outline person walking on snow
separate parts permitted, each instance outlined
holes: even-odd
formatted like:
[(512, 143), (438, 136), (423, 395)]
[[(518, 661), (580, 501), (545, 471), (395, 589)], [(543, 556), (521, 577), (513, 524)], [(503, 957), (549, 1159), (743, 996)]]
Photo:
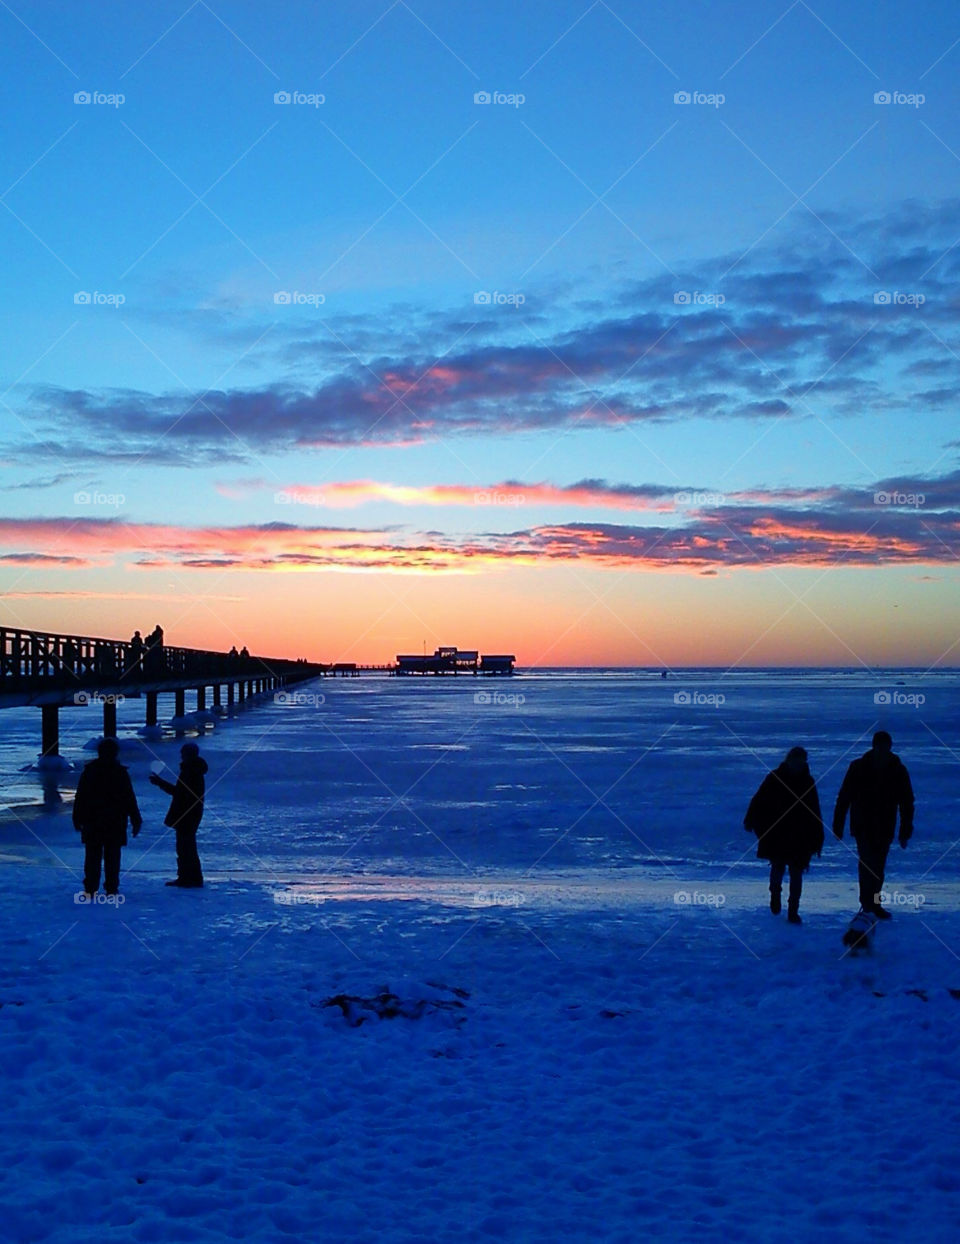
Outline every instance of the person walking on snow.
[(824, 841), (824, 829), (816, 786), (808, 766), (806, 750), (801, 747), (792, 747), (779, 767), (766, 776), (751, 801), (744, 820), (744, 828), (758, 837), (757, 858), (770, 861), (770, 909), (775, 915), (780, 913), (782, 883), (785, 872), (789, 872), (788, 921), (800, 925), (799, 906), (802, 889), (802, 876), (814, 854), (820, 856)]
[(914, 795), (906, 766), (892, 750), (892, 739), (888, 731), (878, 731), (873, 736), (871, 749), (850, 764), (837, 797), (833, 819), (833, 833), (842, 840), (846, 816), (849, 809), (851, 834), (857, 843), (860, 909), (881, 919), (890, 919), (892, 914), (881, 906), (880, 895), (883, 888), (887, 856), (895, 835), (899, 812), (899, 844), (904, 850), (913, 833)]
[(133, 837), (137, 836), (143, 823), (128, 771), (117, 759), (119, 751), (116, 739), (107, 736), (97, 746), (97, 758), (86, 765), (78, 782), (73, 808), (73, 823), (86, 847), (83, 888), (88, 900), (99, 890), (102, 863), (104, 876), (104, 888), (107, 895), (118, 894), (122, 846), (127, 845), (127, 823), (131, 823)]
[(150, 782), (172, 796), (171, 803), (164, 824), (175, 829), (176, 836), (177, 877), (165, 884), (182, 888), (201, 888), (204, 883), (196, 839), (204, 809), (205, 787), (205, 775), (208, 770), (207, 762), (201, 757), (196, 743), (188, 742), (182, 746), (179, 776), (175, 785), (154, 774), (150, 774)]

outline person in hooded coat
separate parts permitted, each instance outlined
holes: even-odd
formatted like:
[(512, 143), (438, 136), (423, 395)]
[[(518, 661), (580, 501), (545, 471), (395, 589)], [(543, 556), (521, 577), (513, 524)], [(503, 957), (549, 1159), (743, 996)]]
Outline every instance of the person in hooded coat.
[(755, 833), (758, 838), (757, 858), (770, 861), (770, 909), (775, 915), (781, 912), (781, 892), (784, 873), (789, 870), (788, 920), (796, 925), (802, 923), (798, 910), (802, 889), (802, 876), (814, 854), (820, 856), (824, 841), (824, 829), (816, 785), (808, 767), (806, 750), (801, 747), (793, 747), (779, 767), (766, 776), (751, 801), (744, 822), (745, 829)]
[(131, 822), (133, 837), (138, 835), (142, 820), (128, 770), (118, 762), (119, 747), (115, 738), (106, 737), (98, 743), (97, 758), (86, 765), (79, 779), (73, 806), (73, 825), (80, 832), (85, 851), (83, 890), (90, 900), (99, 889), (102, 863), (106, 895), (118, 894), (122, 847), (127, 845), (127, 823)]
[(862, 910), (888, 920), (892, 914), (882, 907), (879, 896), (884, 884), (887, 856), (896, 832), (899, 812), (899, 845), (905, 849), (913, 833), (914, 795), (907, 767), (892, 750), (892, 737), (882, 729), (873, 735), (871, 749), (850, 764), (838, 794), (833, 816), (833, 833), (842, 840), (845, 819), (849, 809), (851, 834), (857, 842), (859, 895)]
[(152, 773), (149, 781), (172, 796), (171, 803), (164, 824), (174, 829), (176, 834), (177, 877), (165, 884), (182, 888), (198, 888), (203, 886), (203, 877), (196, 839), (204, 809), (205, 787), (205, 775), (208, 770), (207, 762), (200, 756), (197, 744), (190, 742), (181, 747), (181, 762), (178, 779), (175, 785)]

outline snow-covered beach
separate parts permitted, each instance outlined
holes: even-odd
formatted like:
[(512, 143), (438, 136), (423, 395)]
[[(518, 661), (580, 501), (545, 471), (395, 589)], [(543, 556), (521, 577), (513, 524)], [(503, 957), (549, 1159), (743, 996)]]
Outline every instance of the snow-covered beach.
[[(177, 740), (135, 741), (133, 709), (120, 717), (145, 829), (125, 850), (120, 905), (76, 903), (82, 853), (69, 819), (70, 778), (60, 806), (43, 811), (37, 774), (18, 771), (35, 754), (34, 717), (11, 709), (0, 718), (6, 808), (1, 817), (6, 890), (0, 1018), (8, 1116), (0, 1174), (6, 1238), (21, 1240), (528, 1239), (953, 1240), (959, 1179), (953, 1157), (960, 1110), (956, 1039), (960, 1017), (960, 926), (954, 834), (957, 675), (716, 674), (660, 680), (641, 674), (544, 674), (500, 682), (368, 679), (310, 684), (300, 700), (261, 703), (216, 726), (200, 743), (212, 771), (200, 845), (209, 885), (201, 892), (170, 892), (173, 838), (161, 828), (166, 801), (145, 779), (157, 757), (175, 771)], [(755, 785), (794, 742), (807, 746), (827, 816), (846, 767), (878, 725), (891, 730), (919, 799), (914, 842), (891, 853), (887, 887), (894, 916), (869, 955), (846, 954), (839, 937), (856, 904), (855, 857), (831, 837), (805, 882), (800, 929), (766, 910), (765, 870), (740, 822)], [(81, 764), (97, 718), (81, 711), (64, 719), (64, 755)]]

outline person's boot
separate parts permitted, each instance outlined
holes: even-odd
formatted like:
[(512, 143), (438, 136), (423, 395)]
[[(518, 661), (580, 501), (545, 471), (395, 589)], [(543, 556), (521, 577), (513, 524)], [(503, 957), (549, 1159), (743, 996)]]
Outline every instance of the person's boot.
[(787, 918), (789, 923), (799, 925), (803, 923), (798, 910), (797, 906), (790, 905)]
[(779, 888), (775, 889), (771, 888), (770, 895), (770, 909), (772, 914), (779, 915), (782, 909), (781, 892)]
[(872, 908), (872, 911), (876, 918), (880, 920), (888, 920), (892, 918), (892, 913), (886, 909), (883, 908), (879, 903), (875, 903)]

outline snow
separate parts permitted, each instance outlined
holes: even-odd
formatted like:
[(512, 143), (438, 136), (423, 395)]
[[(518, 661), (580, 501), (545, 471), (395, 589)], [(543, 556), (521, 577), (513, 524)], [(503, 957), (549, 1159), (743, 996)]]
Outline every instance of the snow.
[[(869, 679), (747, 678), (726, 685), (723, 710), (676, 709), (669, 684), (587, 677), (515, 680), (527, 699), (521, 710), (474, 705), (474, 680), (427, 685), (368, 679), (325, 684), (322, 709), (262, 703), (222, 722), (199, 743), (211, 766), (201, 849), (208, 886), (200, 892), (164, 889), (173, 861), (173, 837), (161, 827), (168, 800), (145, 779), (159, 758), (175, 773), (179, 740), (140, 741), (124, 750), (145, 816), (144, 832), (125, 849), (120, 903), (77, 904), (82, 853), (65, 803), (38, 807), (39, 775), (18, 773), (32, 740), (17, 712), (0, 715), (8, 801), (0, 831), (7, 890), (1, 912), (0, 1041), (6, 1124), (0, 1136), (0, 1195), (5, 1239), (46, 1241), (372, 1240), (710, 1240), (953, 1241), (959, 1180), (954, 1154), (960, 1114), (960, 923), (951, 817), (952, 759), (935, 738), (956, 738), (956, 681), (928, 679), (925, 713), (885, 718), (919, 795), (916, 841), (892, 852), (887, 883), (895, 919), (876, 929), (871, 952), (849, 953), (840, 939), (856, 906), (855, 860), (833, 837), (806, 877), (799, 929), (766, 911), (765, 873), (739, 823), (758, 780), (794, 741), (805, 742), (828, 810), (846, 766), (840, 759), (872, 722)], [(73, 735), (68, 757), (82, 763), (90, 729)]]

